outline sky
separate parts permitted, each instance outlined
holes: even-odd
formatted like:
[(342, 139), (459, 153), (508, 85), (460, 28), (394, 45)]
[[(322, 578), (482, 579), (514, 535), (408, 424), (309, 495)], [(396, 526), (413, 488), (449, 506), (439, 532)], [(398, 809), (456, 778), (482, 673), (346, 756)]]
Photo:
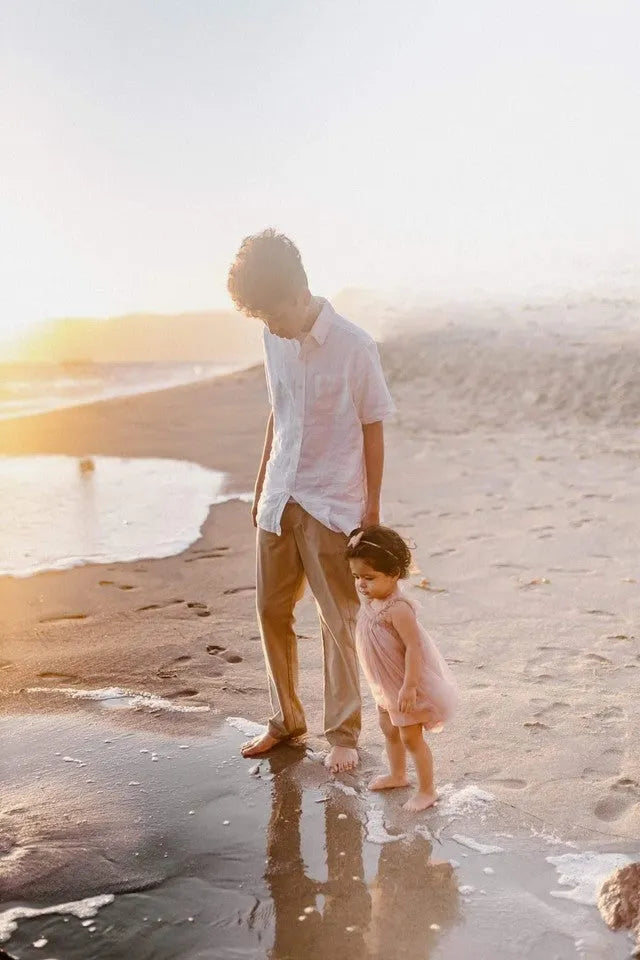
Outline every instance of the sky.
[(0, 341), (44, 318), (227, 307), (226, 270), (242, 237), (271, 225), (289, 234), (300, 246), (314, 292), (329, 295), (345, 287), (463, 297), (478, 290), (496, 294), (584, 285), (636, 273), (640, 234), (640, 6), (636, 0), (441, 0), (5, 0), (0, 9)]

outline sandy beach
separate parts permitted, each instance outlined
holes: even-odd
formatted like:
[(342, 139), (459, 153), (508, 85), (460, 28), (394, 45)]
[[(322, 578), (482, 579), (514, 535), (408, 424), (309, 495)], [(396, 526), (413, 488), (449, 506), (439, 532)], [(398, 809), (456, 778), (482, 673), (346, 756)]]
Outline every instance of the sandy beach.
[[(460, 790), (470, 785), (493, 796), (504, 823), (516, 821), (589, 850), (620, 849), (637, 859), (640, 841), (640, 711), (636, 696), (640, 663), (637, 520), (640, 510), (637, 373), (640, 368), (638, 347), (604, 308), (593, 323), (542, 322), (532, 313), (511, 326), (482, 322), (435, 324), (428, 332), (395, 334), (380, 351), (399, 412), (387, 428), (384, 519), (416, 542), (416, 570), (405, 587), (422, 604), (424, 620), (454, 670), (463, 697), (459, 717), (433, 744), (438, 781)], [(246, 502), (232, 501), (211, 509), (199, 539), (178, 556), (0, 579), (0, 709), (6, 718), (51, 713), (83, 716), (88, 704), (54, 690), (112, 688), (158, 695), (176, 706), (206, 710), (119, 711), (109, 719), (121, 731), (153, 730), (157, 736), (206, 737), (230, 715), (264, 723), (268, 709), (262, 653), (254, 616), (254, 534)], [(226, 473), (230, 491), (251, 490), (267, 413), (263, 370), (254, 368), (218, 380), (0, 423), (0, 455), (48, 454), (183, 458)], [(301, 695), (308, 712), (311, 750), (321, 748), (321, 654), (313, 605), (308, 595), (299, 608)], [(366, 694), (361, 769), (353, 789), (380, 765), (381, 739), (370, 698)], [(462, 957), (444, 949), (423, 956)]]

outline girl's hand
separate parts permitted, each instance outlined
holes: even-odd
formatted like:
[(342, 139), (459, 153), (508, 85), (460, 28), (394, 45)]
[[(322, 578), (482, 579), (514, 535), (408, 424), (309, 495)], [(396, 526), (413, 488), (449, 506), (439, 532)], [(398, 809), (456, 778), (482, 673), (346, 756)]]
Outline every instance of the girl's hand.
[(402, 713), (408, 713), (414, 710), (416, 705), (417, 694), (416, 687), (411, 685), (404, 683), (401, 688), (398, 695), (398, 710)]

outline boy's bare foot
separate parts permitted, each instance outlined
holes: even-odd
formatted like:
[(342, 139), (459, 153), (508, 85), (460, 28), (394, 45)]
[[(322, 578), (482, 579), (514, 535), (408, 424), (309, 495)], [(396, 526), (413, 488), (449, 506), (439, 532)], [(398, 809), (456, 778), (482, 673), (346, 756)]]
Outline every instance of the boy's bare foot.
[(267, 732), (244, 744), (241, 748), (241, 753), (243, 757), (248, 758), (259, 756), (268, 752), (281, 742), (272, 736)]
[(359, 761), (357, 750), (353, 748), (341, 746), (333, 746), (324, 761), (325, 765), (332, 773), (345, 772), (354, 769), (357, 765)]
[(410, 784), (406, 775), (398, 776), (391, 774), (386, 774), (374, 778), (368, 785), (368, 789), (374, 791), (405, 787)]
[(428, 808), (435, 804), (438, 798), (437, 791), (432, 791), (428, 792), (416, 791), (403, 806), (403, 809), (412, 812), (418, 812)]

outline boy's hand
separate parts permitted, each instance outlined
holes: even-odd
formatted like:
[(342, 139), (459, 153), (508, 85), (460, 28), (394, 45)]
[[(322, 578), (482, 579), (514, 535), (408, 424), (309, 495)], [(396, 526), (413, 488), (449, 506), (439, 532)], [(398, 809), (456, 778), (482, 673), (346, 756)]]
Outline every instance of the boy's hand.
[(364, 528), (371, 526), (378, 526), (380, 523), (380, 512), (378, 507), (371, 507), (367, 506), (362, 516), (361, 523), (361, 527)]
[(260, 495), (257, 495), (254, 499), (252, 504), (251, 513), (252, 521), (254, 528), (257, 528), (257, 513), (260, 499)]
[(403, 684), (398, 695), (398, 710), (402, 713), (407, 713), (413, 711), (416, 705), (417, 694), (416, 687), (411, 685)]

